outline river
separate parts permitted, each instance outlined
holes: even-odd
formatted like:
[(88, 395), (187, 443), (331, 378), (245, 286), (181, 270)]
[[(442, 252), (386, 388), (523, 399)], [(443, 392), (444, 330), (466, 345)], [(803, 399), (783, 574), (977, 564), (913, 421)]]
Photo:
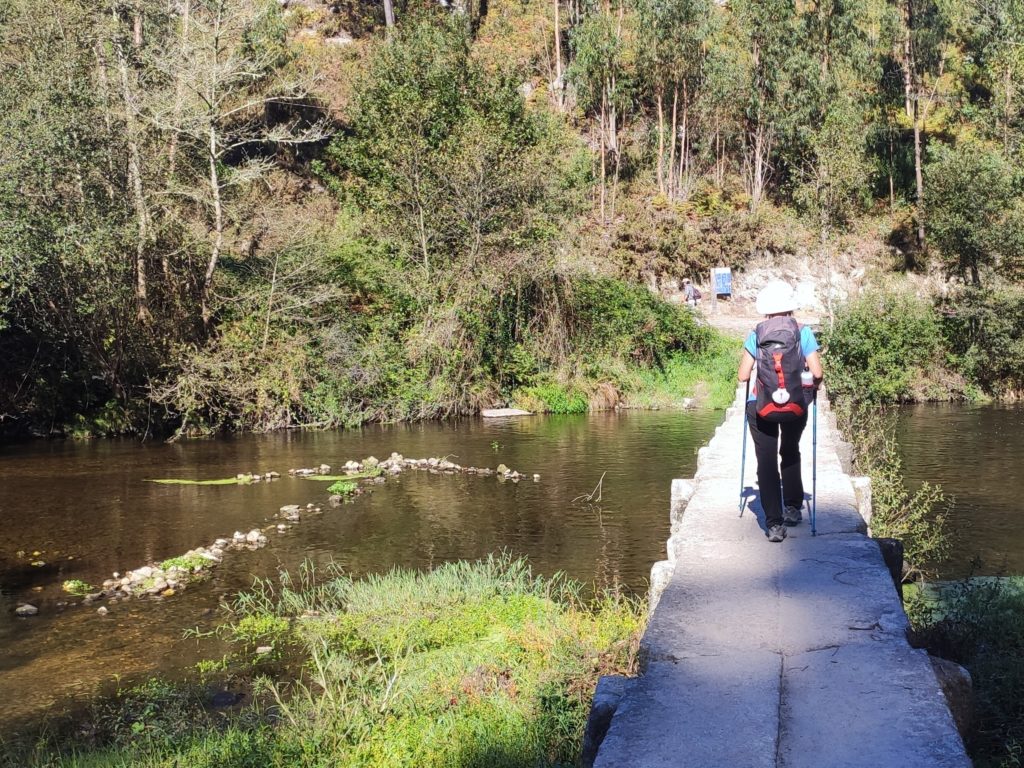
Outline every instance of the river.
[(1012, 405), (984, 405), (922, 404), (901, 408), (897, 424), (897, 438), (904, 463), (905, 476), (911, 488), (924, 481), (937, 482), (955, 502), (948, 520), (955, 544), (952, 557), (941, 566), (940, 577), (948, 579), (976, 575), (1024, 575), (1024, 519), (1021, 502), (1024, 497), (1024, 408)]
[[(670, 478), (693, 476), (697, 448), (705, 444), (722, 417), (721, 411), (632, 412), (490, 420), (473, 419), (326, 432), (298, 432), (144, 444), (129, 440), (43, 441), (0, 445), (0, 526), (0, 731), (18, 728), (44, 712), (51, 714), (113, 686), (155, 674), (175, 676), (218, 648), (182, 635), (187, 628), (211, 629), (223, 617), (218, 602), (281, 568), (296, 569), (305, 559), (321, 564), (333, 561), (355, 575), (388, 570), (394, 566), (425, 567), (452, 559), (476, 558), (501, 550), (528, 556), (537, 573), (561, 572), (595, 586), (644, 593), (652, 562), (664, 558)], [(282, 505), (320, 503), (325, 511), (280, 534), (272, 532), (268, 547), (254, 552), (231, 552), (209, 580), (165, 600), (143, 599), (112, 604), (104, 617), (93, 606), (57, 604), (70, 599), (60, 590), (64, 579), (79, 579), (95, 585), (112, 574), (177, 555), (219, 537), (266, 524)], [(447, 457), (465, 466), (496, 467), (500, 462), (533, 478), (517, 483), (487, 477), (406, 472), (340, 508), (326, 506), (326, 484), (287, 476), (287, 469), (328, 464), (337, 471), (346, 460), (389, 456), (393, 450), (411, 458)], [(284, 476), (270, 483), (220, 486), (157, 485), (146, 481), (158, 478), (212, 479), (273, 470)], [(601, 504), (573, 501), (596, 487), (603, 473)], [(36, 617), (15, 618), (14, 607), (28, 601), (40, 609)]]

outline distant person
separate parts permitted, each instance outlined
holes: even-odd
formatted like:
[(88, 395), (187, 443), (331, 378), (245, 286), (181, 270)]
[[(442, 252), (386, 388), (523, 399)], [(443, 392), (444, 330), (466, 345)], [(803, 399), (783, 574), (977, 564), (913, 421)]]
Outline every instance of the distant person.
[(684, 278), (683, 283), (683, 291), (686, 304), (691, 308), (695, 308), (702, 295), (698, 289), (694, 286), (689, 278)]
[(769, 542), (782, 542), (786, 536), (786, 527), (801, 523), (804, 500), (799, 442), (807, 422), (809, 403), (823, 376), (818, 343), (809, 326), (799, 324), (793, 316), (798, 306), (793, 287), (782, 281), (772, 281), (762, 289), (756, 300), (756, 311), (765, 317), (748, 336), (744, 344), (738, 374), (739, 382), (750, 382), (753, 372), (754, 386), (748, 387), (747, 420), (755, 447), (758, 486)]

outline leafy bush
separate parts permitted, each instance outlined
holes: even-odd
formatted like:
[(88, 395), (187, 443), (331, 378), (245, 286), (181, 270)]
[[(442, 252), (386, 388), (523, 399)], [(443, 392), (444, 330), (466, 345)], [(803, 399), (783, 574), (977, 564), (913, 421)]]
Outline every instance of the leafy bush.
[(925, 187), (929, 238), (939, 247), (948, 271), (977, 286), (981, 286), (981, 269), (993, 265), (1011, 273), (1019, 271), (1024, 251), (1024, 219), (1017, 194), (1018, 172), (1011, 161), (1001, 151), (966, 140), (951, 148), (938, 144), (930, 149), (931, 160), (926, 167), (927, 183)]
[(1024, 393), (1024, 290), (1014, 286), (988, 290), (966, 289), (943, 302), (942, 330), (954, 365), (960, 369), (967, 379), (985, 391), (998, 397), (1015, 398)]
[(549, 383), (531, 387), (525, 387), (515, 392), (513, 399), (517, 407), (537, 412), (544, 412), (558, 414), (571, 414), (586, 413), (589, 409), (589, 400), (585, 393), (569, 387), (555, 383)]
[(941, 365), (939, 358), (942, 336), (936, 312), (929, 302), (905, 291), (876, 289), (844, 304), (836, 314), (834, 326), (825, 336), (827, 375), (830, 393), (859, 402), (883, 403), (905, 401), (917, 396), (927, 398), (944, 394), (934, 373)]

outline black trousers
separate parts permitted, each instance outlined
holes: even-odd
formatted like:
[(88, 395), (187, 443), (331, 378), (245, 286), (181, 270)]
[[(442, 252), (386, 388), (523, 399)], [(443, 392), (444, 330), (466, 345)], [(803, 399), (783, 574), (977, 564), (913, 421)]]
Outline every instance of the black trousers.
[[(782, 523), (783, 500), (786, 506), (802, 507), (804, 502), (799, 442), (807, 423), (807, 414), (798, 420), (781, 424), (767, 421), (757, 416), (753, 402), (748, 402), (747, 407), (748, 424), (755, 448), (757, 464), (757, 475), (760, 498), (767, 527)], [(780, 466), (782, 490), (780, 494)]]

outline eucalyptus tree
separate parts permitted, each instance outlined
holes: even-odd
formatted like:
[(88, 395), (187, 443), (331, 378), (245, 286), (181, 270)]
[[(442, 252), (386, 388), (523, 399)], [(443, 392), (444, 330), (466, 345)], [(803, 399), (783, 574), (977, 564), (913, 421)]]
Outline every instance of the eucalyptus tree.
[(786, 72), (790, 65), (790, 59), (798, 49), (795, 0), (736, 0), (732, 5), (739, 32), (738, 41), (743, 47), (742, 54), (748, 73), (748, 88), (744, 100), (744, 124), (742, 158), (743, 179), (750, 201), (751, 210), (756, 211), (764, 196), (773, 171), (772, 156), (779, 136), (780, 122), (786, 116), (782, 109)]
[[(641, 76), (647, 89), (653, 90), (658, 125), (657, 180), (660, 192), (671, 199), (677, 196), (687, 198), (694, 182), (692, 148), (694, 141), (694, 109), (702, 84), (703, 63), (713, 10), (710, 0), (637, 0), (637, 45)], [(666, 124), (667, 99), (671, 93), (671, 112)]]
[(574, 56), (568, 75), (576, 87), (580, 106), (596, 118), (599, 162), (599, 209), (602, 222), (608, 219), (607, 181), (609, 158), (613, 167), (613, 183), (610, 209), (613, 217), (615, 197), (620, 168), (620, 134), (625, 118), (634, 96), (631, 78), (634, 74), (636, 55), (633, 30), (633, 14), (627, 15), (623, 0), (614, 9), (608, 0), (599, 6), (590, 8), (572, 31), (570, 40)]

